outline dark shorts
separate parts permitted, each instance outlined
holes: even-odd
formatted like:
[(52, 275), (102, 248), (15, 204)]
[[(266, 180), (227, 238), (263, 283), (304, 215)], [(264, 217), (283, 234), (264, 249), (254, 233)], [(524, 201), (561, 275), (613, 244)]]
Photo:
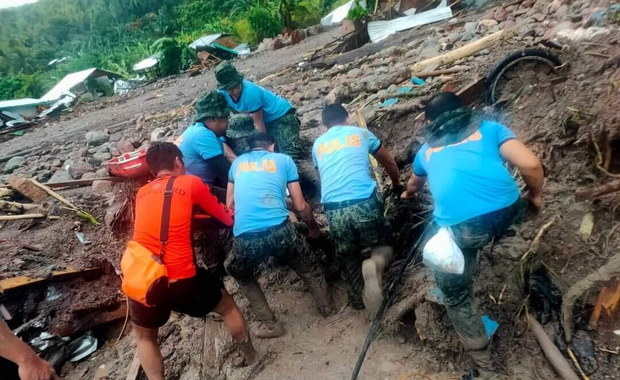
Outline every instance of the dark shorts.
[(129, 298), (129, 308), (132, 322), (137, 325), (146, 328), (158, 328), (162, 326), (166, 323), (170, 316), (171, 311), (174, 311), (198, 318), (204, 317), (216, 307), (222, 299), (222, 295), (221, 291), (224, 287), (221, 279), (201, 268), (199, 268), (196, 276), (191, 278), (179, 280), (170, 284), (168, 292), (168, 304), (149, 307)]

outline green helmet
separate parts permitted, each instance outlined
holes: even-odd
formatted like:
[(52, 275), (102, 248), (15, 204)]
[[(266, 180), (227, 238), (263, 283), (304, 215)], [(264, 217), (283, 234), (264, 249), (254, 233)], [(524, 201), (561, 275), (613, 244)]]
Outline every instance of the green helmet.
[(224, 90), (232, 88), (240, 84), (244, 78), (243, 74), (239, 73), (235, 67), (228, 62), (224, 61), (216, 66), (215, 71), (214, 69), (216, 79), (218, 83), (218, 88)]
[(231, 112), (224, 95), (214, 91), (214, 92), (207, 93), (198, 99), (195, 106), (195, 120), (197, 121), (208, 118), (228, 118)]

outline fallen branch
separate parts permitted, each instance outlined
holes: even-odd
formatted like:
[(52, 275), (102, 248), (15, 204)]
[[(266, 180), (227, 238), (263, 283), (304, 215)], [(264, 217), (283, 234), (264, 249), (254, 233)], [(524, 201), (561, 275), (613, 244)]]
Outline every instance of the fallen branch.
[(261, 84), (271, 80), (272, 79), (279, 77), (279, 76), (287, 74), (293, 70), (293, 68), (289, 67), (277, 73), (272, 74), (265, 77), (259, 80), (258, 83)]
[(467, 66), (456, 66), (448, 69), (436, 70), (435, 70), (424, 72), (416, 73), (412, 73), (412, 77), (413, 76), (420, 78), (425, 78), (434, 76), (438, 76), (448, 74), (460, 73), (471, 69), (471, 67)]
[(579, 380), (579, 378), (572, 369), (569, 362), (566, 359), (561, 353), (548, 336), (540, 324), (532, 315), (528, 314), (527, 318), (530, 329), (535, 336), (544, 354), (562, 379), (567, 380)]
[(115, 182), (121, 182), (126, 179), (122, 177), (103, 177), (101, 178), (85, 179), (70, 181), (51, 183), (47, 183), (46, 186), (52, 189), (65, 188), (77, 187), (93, 185), (91, 184), (95, 181), (101, 181), (103, 180)]
[(620, 180), (616, 180), (603, 185), (598, 186), (575, 192), (575, 197), (577, 200), (592, 199), (608, 194), (618, 191), (620, 191)]
[(38, 187), (59, 201), (67, 206), (70, 210), (75, 212), (77, 216), (87, 220), (92, 224), (96, 226), (100, 224), (94, 216), (88, 212), (84, 210), (79, 208), (71, 202), (56, 192), (51, 189), (47, 186), (40, 183), (34, 179), (29, 180)]
[(7, 215), (0, 216), (0, 221), (11, 221), (15, 220), (34, 219), (39, 219), (44, 218), (47, 216), (44, 214), (24, 214), (22, 215), (15, 215), (5, 216)]
[(502, 30), (475, 41), (445, 54), (430, 58), (414, 64), (411, 68), (412, 73), (422, 73), (429, 65), (442, 65), (454, 62), (458, 60), (472, 55), (479, 51), (486, 49), (494, 45), (504, 38), (512, 34), (508, 31)]
[(575, 303), (580, 296), (592, 287), (596, 283), (610, 280), (613, 276), (620, 275), (620, 253), (617, 253), (605, 264), (570, 287), (567, 292), (563, 295), (562, 302), (562, 323), (564, 328), (566, 341), (569, 342), (572, 340), (573, 326), (573, 322), (572, 320)]
[(567, 350), (568, 354), (574, 365), (578, 370), (583, 379), (584, 380), (590, 380), (590, 379), (585, 373), (581, 367), (571, 348), (567, 348)]
[(537, 252), (539, 248), (541, 240), (543, 236), (547, 231), (556, 221), (560, 215), (556, 214), (546, 223), (541, 227), (532, 242), (529, 249), (522, 255), (521, 260), (523, 262), (532, 254)]
[(0, 211), (4, 211), (4, 212), (21, 214), (21, 213), (40, 207), (40, 205), (34, 204), (24, 204), (16, 202), (8, 201), (4, 201), (0, 200)]

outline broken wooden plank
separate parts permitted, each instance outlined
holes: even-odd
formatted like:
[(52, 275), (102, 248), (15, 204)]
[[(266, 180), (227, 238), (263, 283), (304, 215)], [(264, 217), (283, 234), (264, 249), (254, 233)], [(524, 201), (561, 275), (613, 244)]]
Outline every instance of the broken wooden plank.
[(122, 177), (103, 177), (101, 178), (85, 179), (70, 181), (51, 183), (47, 183), (44, 185), (52, 189), (67, 188), (87, 186), (92, 185), (93, 182), (103, 180), (115, 182), (121, 182), (126, 179)]
[(16, 202), (0, 200), (0, 211), (19, 214), (41, 207), (41, 205), (35, 204), (25, 204)]
[(11, 221), (16, 220), (35, 219), (39, 219), (44, 218), (47, 216), (44, 214), (24, 214), (22, 215), (4, 215), (0, 216), (0, 221)]
[(10, 187), (19, 193), (36, 203), (40, 203), (48, 198), (48, 194), (42, 189), (37, 186), (28, 179), (20, 176), (12, 176), (8, 178), (8, 183)]
[(470, 106), (475, 103), (483, 96), (485, 88), (486, 77), (479, 77), (471, 82), (461, 89), (455, 93), (460, 98), (464, 105)]
[(39, 277), (19, 276), (0, 280), (0, 293), (7, 291), (11, 291), (23, 288), (29, 286), (35, 285), (50, 281), (60, 281), (82, 276), (91, 276), (100, 275), (102, 272), (101, 268), (89, 268), (85, 269), (70, 269), (58, 271), (53, 271), (49, 277)]
[(417, 73), (424, 72), (426, 68), (432, 65), (442, 65), (454, 62), (458, 60), (472, 55), (482, 50), (489, 48), (511, 34), (510, 31), (502, 30), (472, 42), (468, 44), (444, 54), (427, 59), (426, 59), (411, 66), (411, 73)]
[(126, 380), (136, 380), (138, 376), (140, 368), (140, 362), (138, 354), (138, 352), (136, 351), (133, 358), (128, 370), (126, 378)]
[(70, 208), (74, 211), (78, 211), (78, 207), (76, 206), (71, 202), (47, 186), (40, 183), (36, 180), (34, 179), (30, 179), (30, 182), (40, 189), (42, 190)]

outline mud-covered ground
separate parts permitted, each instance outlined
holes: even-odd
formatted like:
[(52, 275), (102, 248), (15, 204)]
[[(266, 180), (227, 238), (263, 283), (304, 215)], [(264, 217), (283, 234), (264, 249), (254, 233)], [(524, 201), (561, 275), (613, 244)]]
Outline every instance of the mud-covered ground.
[[(608, 172), (620, 173), (618, 67), (599, 70), (607, 59), (620, 53), (618, 24), (610, 24), (608, 33), (583, 41), (562, 40), (563, 50), (551, 50), (565, 65), (557, 75), (540, 66), (516, 67), (504, 89), (507, 107), (491, 109), (483, 102), (476, 105), (507, 125), (544, 161), (546, 176), (543, 211), (538, 215), (531, 215), (512, 234), (482, 251), (475, 291), (482, 312), (501, 324), (492, 344), (496, 366), (509, 379), (557, 379), (523, 318), (532, 298), (540, 299), (538, 290), (531, 291), (531, 276), (562, 292), (607, 261), (620, 249), (619, 200), (612, 195), (592, 201), (576, 199), (575, 192), (608, 182), (613, 178), (597, 166), (597, 148), (601, 150)], [(439, 89), (458, 90), (489, 73), (493, 66), (513, 51), (534, 45), (570, 19), (575, 30), (596, 6), (606, 7), (610, 2), (547, 1), (535, 2), (523, 1), (461, 14), (454, 19), (398, 34), (389, 39), (336, 57), (327, 57), (310, 70), (289, 72), (264, 84), (295, 102), (308, 146), (320, 134), (319, 119), (326, 95), (336, 95), (353, 110), (362, 108), (370, 127), (396, 156), (404, 182), (410, 174), (410, 149), (420, 144), (422, 101)], [(218, 323), (174, 315), (160, 333), (169, 379), (203, 379), (216, 372), (221, 379), (348, 379), (368, 330), (371, 315), (349, 308), (340, 282), (332, 282), (340, 313), (327, 319), (320, 317), (301, 281), (288, 268), (267, 266), (261, 278), (267, 297), (289, 333), (274, 340), (254, 340), (261, 357), (256, 366), (241, 370), (230, 367), (230, 343)], [(359, 379), (458, 379), (470, 365), (432, 291), (432, 282), (422, 265), (411, 265), (381, 333), (369, 351)], [(171, 139), (190, 123), (189, 103), (198, 95), (215, 87), (211, 72), (199, 76), (165, 79), (128, 95), (87, 105), (59, 121), (0, 144), (0, 156), (29, 147), (69, 146), (68, 151), (79, 149), (88, 130), (105, 130), (141, 145), (155, 128), (164, 128)], [(52, 270), (89, 267), (107, 263), (116, 266), (131, 227), (115, 232), (105, 225), (94, 227), (82, 221), (80, 228), (93, 243), (84, 246), (75, 238), (75, 218), (70, 211), (58, 208), (61, 219), (35, 224), (8, 222), (0, 228), (2, 278), (23, 274), (44, 276)], [(1, 298), (22, 323), (45, 314), (50, 326), (58, 325), (87, 304), (123, 303), (115, 276), (107, 264), (108, 272), (98, 279), (83, 279), (54, 284), (62, 296), (56, 301), (46, 302), (47, 286)], [(378, 105), (408, 83), (409, 65), (467, 43), (467, 23), (476, 23), (476, 38), (502, 28), (517, 27), (517, 36), (455, 63), (468, 69), (429, 80), (416, 97), (402, 97), (397, 105), (383, 109)], [(579, 299), (573, 319), (582, 341), (594, 341), (594, 364), (584, 366), (593, 380), (618, 378), (620, 338), (612, 332), (619, 329), (617, 316), (603, 316), (597, 330), (586, 328), (600, 284)], [(63, 379), (124, 379), (135, 352), (129, 328), (119, 340), (122, 321), (97, 332), (104, 346), (83, 362), (64, 366)], [(249, 78), (258, 79), (296, 64), (307, 51), (323, 46), (340, 33), (335, 29), (281, 50), (259, 54), (237, 64)], [(395, 233), (394, 244), (403, 256), (415, 239), (433, 204), (425, 191), (415, 202), (397, 202), (387, 187), (389, 217)], [(128, 197), (131, 187), (118, 185), (106, 194), (94, 194), (90, 188), (62, 191), (63, 195), (89, 210), (103, 222), (107, 213)], [(559, 311), (556, 304), (545, 311), (530, 307), (550, 335), (559, 335)], [(552, 221), (527, 263), (520, 260), (544, 224)], [(593, 233), (583, 238), (578, 231), (587, 213), (594, 215)], [(231, 280), (227, 285), (251, 322), (255, 319)], [(393, 314), (411, 296), (419, 292), (424, 296), (397, 318)], [(44, 152), (31, 165), (42, 165), (53, 153)], [(205, 364), (215, 357), (219, 371)], [(42, 248), (39, 252), (24, 247), (24, 243)]]

